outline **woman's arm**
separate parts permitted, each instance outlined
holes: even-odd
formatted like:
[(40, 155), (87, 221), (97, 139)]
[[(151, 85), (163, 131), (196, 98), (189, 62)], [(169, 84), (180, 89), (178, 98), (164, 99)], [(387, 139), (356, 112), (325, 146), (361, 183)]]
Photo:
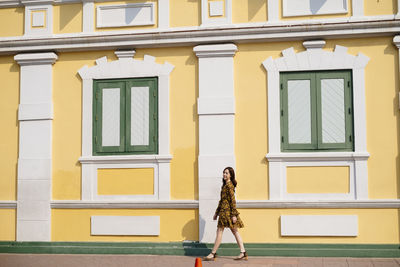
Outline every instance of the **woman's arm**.
[(229, 196), (230, 212), (232, 217), (235, 217), (240, 214), (239, 213), (236, 208), (236, 203), (234, 190), (234, 186), (232, 185), (230, 186), (229, 187)]

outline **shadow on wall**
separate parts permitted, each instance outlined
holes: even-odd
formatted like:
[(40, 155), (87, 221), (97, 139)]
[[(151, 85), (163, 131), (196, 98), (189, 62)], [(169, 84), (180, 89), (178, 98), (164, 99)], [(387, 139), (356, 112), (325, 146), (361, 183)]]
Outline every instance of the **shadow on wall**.
[(66, 7), (60, 6), (59, 26), (60, 30), (59, 28), (60, 31), (64, 30), (65, 27), (79, 14), (81, 10), (81, 6), (79, 5), (73, 5)]
[(184, 255), (187, 256), (205, 256), (209, 254), (210, 253), (210, 249), (203, 243), (198, 242), (200, 241), (192, 241), (188, 240), (193, 236), (193, 229), (197, 229), (197, 225), (196, 223), (198, 220), (200, 227), (199, 236), (199, 240), (201, 240), (200, 233), (204, 233), (205, 224), (205, 220), (200, 217), (200, 219), (198, 214), (197, 212), (196, 217), (196, 219), (191, 220), (187, 223), (185, 225), (182, 230), (182, 235), (184, 238), (183, 244), (182, 244), (184, 251)]
[(328, 0), (309, 0), (310, 2), (310, 9), (312, 13), (313, 14), (317, 14), (317, 13), (327, 1)]
[(266, 12), (266, 4), (267, 0), (248, 0), (248, 19), (249, 21), (253, 19), (260, 9), (263, 8)]

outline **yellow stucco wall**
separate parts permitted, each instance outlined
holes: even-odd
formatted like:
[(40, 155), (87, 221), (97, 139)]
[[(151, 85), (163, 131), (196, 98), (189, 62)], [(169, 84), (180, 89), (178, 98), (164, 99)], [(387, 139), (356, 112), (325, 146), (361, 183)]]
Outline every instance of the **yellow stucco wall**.
[[(400, 240), (399, 235), (399, 210), (395, 209), (360, 209), (356, 210), (350, 209), (331, 210), (329, 209), (287, 209), (283, 210), (275, 209), (240, 209), (240, 215), (245, 224), (245, 228), (241, 229), (241, 234), (244, 242), (253, 243), (261, 242), (276, 243), (327, 243), (360, 244), (398, 244)], [(284, 237), (280, 236), (280, 215), (358, 215), (358, 237)]]
[(199, 26), (201, 23), (201, 1), (176, 0), (170, 2), (170, 27), (176, 27)]
[(286, 178), (287, 188), (287, 193), (349, 193), (349, 174), (350, 168), (347, 166), (329, 166), (331, 167), (324, 166), (312, 167), (306, 166), (299, 167), (287, 167), (286, 170), (287, 174)]
[(232, 22), (235, 23), (261, 22), (267, 22), (267, 0), (233, 0), (232, 3)]
[(139, 168), (137, 169), (98, 169), (98, 195), (150, 195), (154, 194), (154, 168)]
[[(374, 38), (327, 40), (326, 50), (332, 51), (335, 45), (341, 45), (349, 48), (348, 52), (353, 55), (357, 55), (360, 51), (371, 59), (365, 70), (367, 131), (367, 149), (371, 156), (368, 161), (369, 197), (373, 199), (396, 199), (400, 194), (399, 170), (400, 163), (398, 158), (399, 148), (398, 140), (399, 132), (398, 89), (398, 64), (397, 49), (392, 43), (392, 37)], [(294, 47), (296, 52), (305, 51), (301, 42), (280, 42), (282, 43), (252, 44), (239, 44), (237, 53), (234, 59), (235, 85), (236, 110), (235, 119), (235, 147), (237, 175), (238, 183), (237, 195), (239, 199), (268, 199), (268, 165), (265, 156), (268, 151), (267, 140), (267, 74), (261, 63), (270, 56), (274, 58), (280, 57), (283, 49)]]
[[(112, 210), (104, 209), (93, 210), (87, 209), (77, 209), (73, 210), (59, 209), (52, 209), (51, 241), (117, 241), (130, 242), (134, 241), (138, 242), (142, 241), (159, 242), (168, 242), (188, 240), (198, 240), (198, 214), (197, 210), (191, 209), (178, 210), (162, 209), (154, 209), (150, 210), (144, 209), (137, 210), (117, 209)], [(90, 217), (95, 215), (120, 216), (160, 216), (160, 236), (90, 236)]]
[(82, 10), (82, 3), (72, 4), (55, 5), (53, 8), (53, 30), (54, 34), (67, 33), (77, 33), (82, 31), (82, 15), (83, 17)]
[(364, 13), (366, 16), (383, 15), (389, 15), (396, 14), (397, 12), (397, 0), (364, 0)]
[(0, 240), (3, 241), (15, 241), (16, 239), (16, 210), (14, 209), (0, 209)]
[[(157, 28), (158, 26), (158, 1), (156, 0), (145, 0), (147, 1), (139, 0), (126, 0), (128, 1), (107, 2), (94, 3), (96, 4), (94, 5), (95, 11), (94, 9), (95, 14), (94, 19), (95, 31), (101, 32), (101, 31), (132, 30), (141, 30)], [(120, 5), (133, 4), (135, 3), (154, 3), (154, 20), (155, 24), (154, 25), (134, 26), (114, 27), (98, 28), (97, 25), (97, 7), (99, 6), (114, 5)]]
[(0, 151), (4, 151), (0, 155), (0, 200), (16, 200), (16, 187), (17, 171), (18, 149), (18, 121), (17, 117), (19, 100), (19, 65), (14, 60), (12, 56), (0, 56), (0, 75), (2, 78), (2, 85), (0, 91), (0, 123), (1, 127), (0, 140)]
[(23, 35), (24, 33), (24, 9), (23, 7), (19, 7), (17, 8), (1, 8), (0, 11), (0, 25), (2, 25), (2, 27), (0, 27), (0, 37), (19, 36)]
[[(84, 65), (93, 66), (96, 59), (105, 56), (110, 60), (116, 60), (113, 51), (101, 51), (99, 52), (69, 53), (59, 53), (59, 58), (54, 65), (53, 93), (54, 105), (53, 136), (53, 199), (80, 199), (81, 183), (81, 168), (78, 160), (81, 155), (81, 97), (82, 87), (80, 78), (77, 72)], [(135, 58), (142, 60), (145, 53), (154, 56), (157, 62), (163, 64), (166, 60), (175, 66), (170, 77), (170, 104), (171, 148), (173, 155), (171, 163), (171, 199), (197, 199), (197, 145), (198, 140), (197, 133), (197, 116), (195, 110), (197, 95), (197, 86), (198, 82), (197, 73), (197, 60), (190, 46), (178, 48), (137, 49)]]

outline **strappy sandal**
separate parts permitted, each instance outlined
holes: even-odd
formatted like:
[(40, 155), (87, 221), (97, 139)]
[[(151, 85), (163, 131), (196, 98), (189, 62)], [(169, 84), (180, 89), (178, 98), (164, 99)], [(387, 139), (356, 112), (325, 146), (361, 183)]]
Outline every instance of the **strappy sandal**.
[(238, 257), (233, 260), (248, 260), (248, 256), (246, 251), (240, 253), (243, 254), (241, 257)]
[(203, 258), (204, 261), (215, 261), (217, 257), (217, 253), (210, 252), (212, 253), (209, 253), (213, 256), (212, 257), (208, 257), (208, 256)]

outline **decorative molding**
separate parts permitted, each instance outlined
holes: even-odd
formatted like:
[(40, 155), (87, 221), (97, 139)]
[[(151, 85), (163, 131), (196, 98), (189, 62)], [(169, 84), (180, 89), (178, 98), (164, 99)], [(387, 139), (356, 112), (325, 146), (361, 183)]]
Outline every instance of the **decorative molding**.
[(97, 28), (116, 27), (143, 26), (144, 25), (155, 25), (155, 14), (154, 3), (131, 3), (133, 4), (117, 5), (103, 5), (97, 6)]
[(17, 201), (0, 201), (0, 209), (16, 209), (17, 207)]
[(312, 49), (321, 49), (326, 46), (326, 41), (322, 40), (310, 40), (312, 41), (307, 41), (303, 42), (303, 45), (307, 50)]
[(118, 50), (114, 52), (117, 57), (121, 60), (122, 59), (131, 59), (135, 56), (136, 52), (135, 50)]
[[(119, 51), (115, 51), (119, 59), (115, 61), (109, 62), (105, 56), (96, 60), (96, 66), (91, 67), (85, 66), (81, 68), (78, 72), (83, 81), (82, 124), (82, 155), (79, 160), (82, 165), (82, 200), (90, 200), (113, 199), (115, 200), (150, 199), (168, 200), (170, 197), (170, 162), (172, 158), (170, 153), (169, 88), (169, 76), (174, 66), (167, 62), (160, 64), (156, 63), (154, 57), (145, 54), (143, 61), (127, 57), (134, 54), (134, 51), (125, 52)], [(140, 77), (158, 77), (158, 121), (159, 125), (158, 130), (159, 142), (158, 146), (159, 154), (155, 155), (100, 156), (93, 156), (92, 149), (92, 113), (93, 91), (93, 79), (139, 78)], [(149, 167), (154, 169), (154, 195), (111, 196), (97, 195), (97, 168), (118, 168), (134, 168)]]
[(282, 215), (280, 218), (280, 222), (281, 236), (353, 236), (358, 236), (358, 215)]
[(169, 28), (170, 10), (170, 0), (158, 0), (158, 28), (162, 29), (166, 29)]
[(0, 54), (13, 54), (23, 52), (30, 52), (47, 50), (66, 51), (82, 51), (106, 49), (128, 49), (132, 47), (141, 48), (168, 46), (205, 44), (212, 42), (247, 42), (262, 41), (266, 42), (277, 41), (287, 41), (322, 38), (333, 38), (337, 37), (344, 38), (356, 37), (391, 36), (400, 32), (400, 20), (394, 20), (394, 15), (388, 16), (368, 17), (355, 21), (347, 19), (334, 19), (299, 21), (272, 23), (256, 23), (227, 26), (209, 27), (205, 29), (201, 27), (185, 27), (166, 30), (159, 29), (110, 32), (98, 32), (91, 34), (86, 33), (68, 34), (60, 34), (38, 38), (18, 37), (0, 37)]
[[(260, 200), (237, 200), (237, 207), (240, 209), (400, 209), (400, 199), (383, 199), (381, 200), (367, 200), (363, 201), (359, 200), (337, 201), (282, 201)], [(71, 200), (53, 200), (50, 204), (52, 209), (197, 209), (199, 206), (199, 200), (180, 200), (158, 201), (93, 201)], [(0, 201), (0, 207), (9, 208), (16, 207), (16, 202), (8, 201)]]
[(233, 44), (219, 44), (215, 45), (207, 45), (195, 46), (193, 50), (198, 58), (206, 58), (225, 57), (233, 57), (235, 54), (237, 50), (237, 46)]
[(19, 54), (14, 57), (14, 60), (21, 66), (32, 65), (53, 64), (54, 64), (58, 57), (55, 53), (49, 52), (45, 53), (35, 53)]
[(224, 0), (223, 12), (224, 16), (219, 16), (215, 17), (211, 15), (211, 13), (213, 5), (210, 5), (211, 2), (208, 0), (201, 0), (201, 16), (202, 20), (201, 27), (213, 25), (224, 25), (231, 24), (232, 22), (232, 0)]
[(282, 7), (283, 17), (302, 16), (312, 15), (335, 14), (343, 14), (348, 13), (347, 0), (321, 0), (317, 1), (301, 0), (283, 0)]
[(364, 16), (364, 0), (351, 0), (352, 2), (352, 17), (359, 18)]
[[(398, 49), (398, 58), (397, 63), (399, 68), (400, 66), (400, 35), (396, 35), (393, 39), (394, 46), (395, 45)], [(398, 102), (399, 108), (400, 110), (400, 92), (398, 93), (399, 99), (399, 104)], [(400, 0), (399, 0), (399, 4), (400, 4)], [(399, 5), (399, 9), (400, 11), (400, 7)]]
[(160, 235), (160, 216), (91, 216), (91, 235), (94, 236), (99, 235), (103, 236), (112, 235), (135, 236), (156, 236)]
[(237, 200), (237, 207), (241, 209), (400, 209), (400, 199), (388, 199), (386, 200), (365, 200), (331, 201), (303, 201), (283, 201), (261, 200)]
[[(368, 199), (368, 171), (367, 160), (369, 156), (367, 151), (366, 140), (365, 76), (364, 69), (369, 61), (368, 57), (360, 53), (356, 57), (347, 53), (347, 48), (337, 45), (333, 52), (323, 50), (321, 46), (322, 42), (314, 43), (310, 46), (310, 42), (304, 42), (308, 48), (306, 51), (295, 53), (293, 48), (289, 48), (282, 51), (283, 57), (275, 59), (269, 58), (264, 61), (263, 65), (268, 74), (268, 136), (269, 152), (266, 157), (269, 159), (270, 195), (270, 200), (277, 200), (301, 197), (302, 196), (286, 193), (285, 173), (287, 162), (300, 165), (310, 161), (310, 167), (313, 164), (325, 164), (329, 165), (329, 160), (334, 164), (341, 164), (348, 165), (350, 161), (354, 169), (354, 180), (349, 182), (355, 184), (355, 188), (352, 192), (352, 199)], [(310, 152), (308, 157), (305, 153), (289, 153), (281, 152), (280, 131), (280, 108), (279, 104), (280, 94), (279, 90), (280, 76), (280, 72), (285, 71), (305, 71), (328, 70), (339, 70), (341, 69), (351, 69), (353, 77), (353, 96), (355, 153), (334, 153)], [(310, 198), (323, 197), (320, 195), (302, 195), (305, 199)], [(326, 195), (326, 199), (332, 198), (336, 199), (341, 196), (335, 195)], [(344, 200), (350, 196), (343, 196)], [(317, 44), (320, 48), (314, 48)], [(319, 162), (322, 158), (323, 162)]]
[(51, 208), (54, 209), (198, 209), (198, 201), (194, 200), (179, 200), (157, 201), (123, 201), (125, 202), (117, 201), (92, 201), (70, 200), (53, 200), (51, 203)]
[[(28, 3), (25, 7), (25, 21), (24, 36), (47, 36), (52, 35), (53, 31), (53, 8), (52, 4), (48, 2), (44, 2), (39, 0), (40, 1), (31, 1), (23, 2), (23, 4)], [(37, 19), (43, 19), (43, 21), (36, 25), (35, 24), (36, 19), (35, 18), (35, 14), (38, 14), (38, 12), (44, 13), (42, 17), (37, 17)]]

